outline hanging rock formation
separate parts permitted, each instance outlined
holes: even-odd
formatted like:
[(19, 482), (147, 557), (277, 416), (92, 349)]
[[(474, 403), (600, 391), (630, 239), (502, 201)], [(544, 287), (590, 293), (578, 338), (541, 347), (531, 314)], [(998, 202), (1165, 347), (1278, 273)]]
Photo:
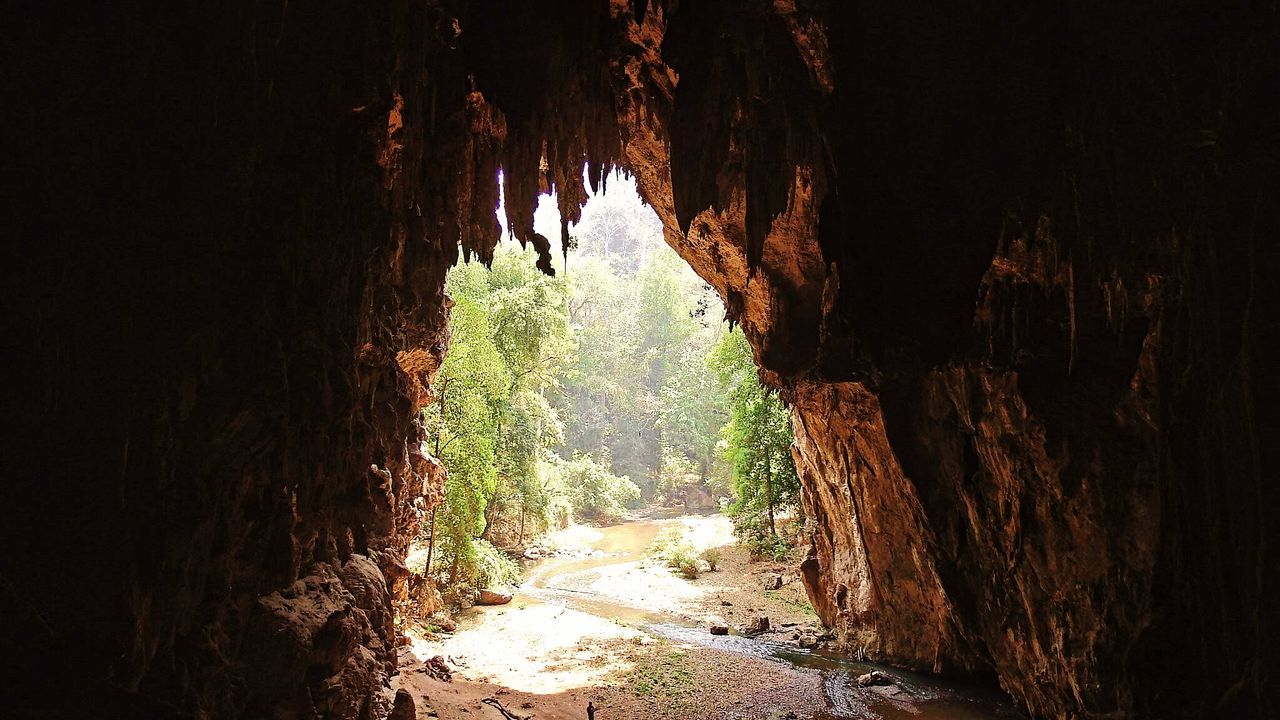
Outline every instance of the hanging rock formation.
[(499, 238), (496, 174), (502, 169), (511, 234), (554, 270), (555, 242), (532, 231), (537, 193), (554, 189), (569, 224), (593, 187), (623, 166), (664, 221), (667, 242), (718, 290), (754, 348), (763, 378), (791, 404), (812, 547), (801, 570), (815, 607), (846, 649), (921, 670), (995, 680), (1035, 717), (1266, 717), (1276, 712), (1275, 521), (1275, 361), (1277, 301), (1266, 285), (1278, 259), (1277, 8), (1267, 5), (1061, 3), (964, 8), (946, 2), (408, 2), (232, 3), (219, 7), (91, 8), (72, 13), (38, 2), (4, 10), (5, 226), (6, 433), (0, 610), (6, 704), (37, 716), (377, 718), (414, 712), (386, 688), (396, 645), (395, 612), (413, 601), (402, 552), (444, 487), (417, 420), (448, 342), (444, 273), (461, 255), (488, 261)]

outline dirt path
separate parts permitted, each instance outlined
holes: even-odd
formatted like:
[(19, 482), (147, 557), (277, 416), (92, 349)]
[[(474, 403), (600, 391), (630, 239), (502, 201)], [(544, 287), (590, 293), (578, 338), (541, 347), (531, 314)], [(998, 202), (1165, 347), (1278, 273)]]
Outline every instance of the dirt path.
[[(797, 640), (821, 633), (796, 575), (784, 565), (753, 563), (734, 545), (729, 519), (718, 515), (635, 521), (601, 529), (574, 527), (550, 537), (547, 544), (553, 555), (529, 568), (510, 605), (471, 609), (460, 615), (456, 633), (416, 637), (402, 652), (399, 685), (417, 697), (420, 717), (502, 720), (502, 713), (482, 701), (491, 697), (515, 714), (540, 720), (583, 719), (590, 701), (600, 720), (632, 718), (661, 719), (827, 717), (832, 692), (840, 694), (840, 717), (988, 717), (992, 714), (966, 715), (967, 702), (945, 714), (920, 713), (939, 695), (903, 674), (893, 689), (846, 687), (865, 666), (834, 672), (835, 664), (796, 648)], [(720, 548), (719, 570), (687, 581), (646, 555), (646, 550), (663, 527), (682, 527), (685, 539), (697, 549)], [(718, 624), (737, 630), (761, 615), (769, 618), (772, 632), (754, 639), (712, 636), (707, 628)], [(422, 661), (440, 655), (455, 669), (454, 682), (438, 681), (422, 671)]]

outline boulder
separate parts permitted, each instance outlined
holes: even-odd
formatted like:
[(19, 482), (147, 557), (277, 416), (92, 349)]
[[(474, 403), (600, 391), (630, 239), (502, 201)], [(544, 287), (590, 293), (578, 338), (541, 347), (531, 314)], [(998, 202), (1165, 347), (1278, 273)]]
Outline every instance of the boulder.
[(727, 626), (721, 625), (714, 625), (710, 627), (710, 634), (723, 636), (728, 635), (729, 629)]
[(880, 671), (874, 671), (861, 675), (857, 679), (856, 681), (859, 687), (884, 686), (890, 685), (894, 682), (891, 677)]
[(513, 595), (511, 592), (491, 589), (483, 589), (478, 592), (476, 604), (487, 606), (503, 605), (511, 602)]
[(411, 694), (403, 688), (396, 691), (393, 708), (387, 720), (416, 720), (417, 715), (416, 708), (416, 704)]
[(760, 616), (753, 619), (744, 629), (744, 634), (749, 635), (756, 635), (768, 632), (771, 626), (770, 619), (766, 616)]
[(763, 576), (762, 584), (765, 590), (776, 590), (781, 588), (783, 584), (783, 579), (781, 574), (777, 573), (768, 573)]

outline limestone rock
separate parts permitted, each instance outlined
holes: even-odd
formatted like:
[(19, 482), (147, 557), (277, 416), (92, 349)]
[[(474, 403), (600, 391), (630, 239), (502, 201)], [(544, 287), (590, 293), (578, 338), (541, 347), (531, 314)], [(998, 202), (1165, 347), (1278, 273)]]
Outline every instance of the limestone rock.
[[(1275, 197), (1275, 8), (1259, 2), (1234, 10), (1074, 2), (1013, 4), (957, 22), (947, 3), (536, 3), (330, 2), (287, 14), (232, 0), (224, 13), (168, 2), (142, 14), (78, 16), (46, 3), (22, 3), (5, 57), (22, 70), (1, 87), (12, 176), (2, 325), (7, 345), (4, 546), (42, 549), (4, 556), (3, 630), (21, 706), (48, 717), (303, 717), (383, 714), (394, 643), (386, 619), (439, 608), (431, 582), (401, 573), (397, 561), (443, 494), (443, 467), (430, 454), (420, 416), (449, 341), (445, 272), (461, 256), (489, 261), (502, 230), (493, 215), (502, 167), (509, 228), (550, 269), (553, 241), (532, 231), (539, 190), (556, 187), (565, 244), (590, 186), (624, 165), (662, 221), (667, 242), (718, 292), (751, 344), (763, 380), (790, 404), (808, 524), (802, 576), (814, 607), (844, 650), (932, 673), (993, 675), (1030, 716), (1262, 717), (1276, 702), (1277, 654), (1257, 639), (1275, 637), (1276, 583), (1260, 581), (1276, 546), (1271, 367), (1279, 307), (1266, 272), (1280, 266)], [(387, 595), (366, 571), (357, 554), (381, 569)], [(206, 52), (182, 52), (181, 38), (198, 35)]]
[(513, 594), (507, 591), (491, 589), (482, 589), (477, 592), (476, 604), (486, 606), (504, 605), (511, 602), (513, 598)]
[(858, 676), (856, 680), (857, 685), (861, 687), (886, 686), (893, 684), (893, 679), (886, 674), (880, 671), (873, 671)]
[(412, 695), (406, 689), (400, 689), (396, 691), (393, 708), (387, 720), (417, 720), (417, 715), (416, 704)]

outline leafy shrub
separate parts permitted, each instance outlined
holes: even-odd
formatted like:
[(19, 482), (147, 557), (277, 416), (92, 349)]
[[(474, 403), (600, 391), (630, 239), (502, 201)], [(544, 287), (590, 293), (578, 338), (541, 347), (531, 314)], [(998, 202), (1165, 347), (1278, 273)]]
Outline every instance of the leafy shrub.
[(486, 540), (478, 539), (472, 541), (475, 554), (475, 581), (477, 586), (482, 588), (508, 584), (516, 584), (520, 580), (521, 572), (519, 565), (513, 560)]
[(790, 551), (792, 546), (786, 539), (770, 531), (767, 517), (764, 512), (743, 510), (733, 515), (734, 531), (740, 544), (746, 548), (753, 560), (768, 559), (778, 561), (784, 560)]
[(662, 561), (664, 565), (687, 579), (696, 579), (701, 573), (701, 561), (692, 545), (685, 539), (683, 527), (677, 525), (664, 528), (658, 533), (650, 547), (650, 553)]
[(683, 527), (679, 525), (671, 525), (661, 529), (656, 535), (648, 550), (650, 554), (661, 559), (665, 563), (670, 555), (679, 548), (691, 548), (685, 539), (685, 532)]
[(680, 555), (674, 559), (676, 564), (674, 568), (683, 578), (693, 580), (699, 577), (701, 570), (701, 563), (697, 558), (687, 555)]
[(713, 572), (717, 571), (718, 565), (721, 558), (721, 551), (717, 548), (706, 548), (701, 554), (702, 559), (707, 563), (709, 570)]
[(600, 522), (609, 522), (625, 517), (627, 509), (638, 507), (641, 500), (641, 490), (627, 476), (615, 476), (588, 454), (576, 453), (572, 460), (566, 461), (553, 457), (548, 464), (549, 474), (554, 475), (554, 484), (568, 498), (576, 518)]
[(574, 515), (574, 509), (569, 499), (561, 494), (556, 494), (549, 501), (546, 509), (548, 526), (557, 529), (565, 529), (572, 523)]

